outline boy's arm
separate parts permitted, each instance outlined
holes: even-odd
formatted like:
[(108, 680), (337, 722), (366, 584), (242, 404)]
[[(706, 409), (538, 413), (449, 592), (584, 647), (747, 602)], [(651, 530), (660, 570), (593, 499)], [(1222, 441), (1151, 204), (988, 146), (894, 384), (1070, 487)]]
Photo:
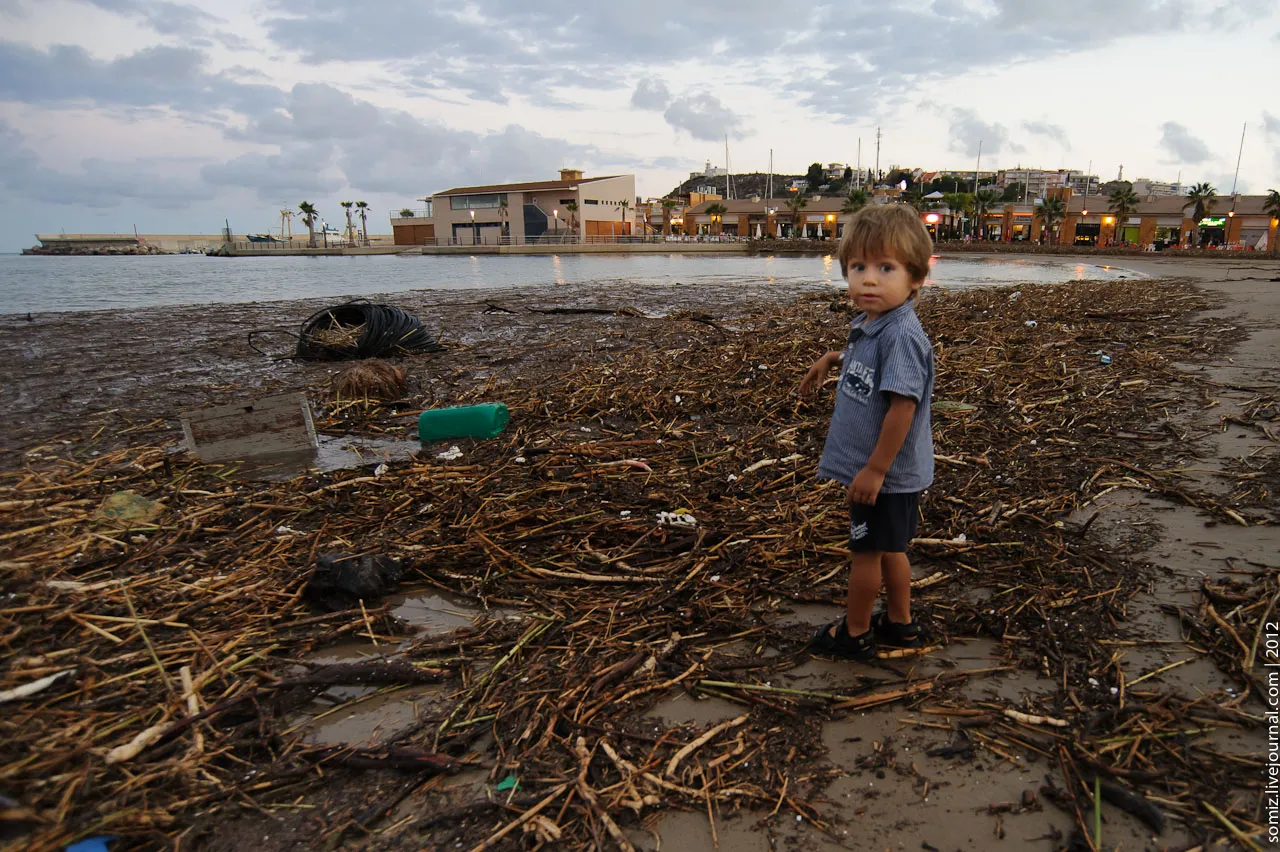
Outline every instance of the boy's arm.
[(890, 402), (874, 449), (867, 463), (851, 482), (846, 495), (846, 503), (874, 504), (889, 468), (905, 441), (917, 407), (917, 400), (890, 392)]
[(799, 389), (800, 396), (808, 396), (816, 392), (825, 380), (831, 368), (839, 364), (843, 357), (843, 351), (832, 350), (823, 355), (813, 363), (802, 380)]

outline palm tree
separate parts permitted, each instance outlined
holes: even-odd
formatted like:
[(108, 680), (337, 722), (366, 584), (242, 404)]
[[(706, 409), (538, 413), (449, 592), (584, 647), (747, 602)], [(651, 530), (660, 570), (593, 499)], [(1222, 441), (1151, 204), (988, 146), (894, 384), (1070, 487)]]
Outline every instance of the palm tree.
[(671, 226), (670, 215), (672, 210), (679, 205), (679, 201), (674, 199), (663, 199), (661, 203), (663, 211), (663, 230), (664, 236), (671, 236)]
[(716, 203), (707, 207), (705, 212), (711, 216), (713, 227), (713, 233), (719, 236), (722, 232), (722, 216), (728, 212), (728, 208), (724, 205)]
[(1188, 206), (1194, 206), (1191, 217), (1194, 223), (1193, 242), (1197, 247), (1200, 243), (1200, 222), (1212, 212), (1216, 202), (1216, 190), (1209, 182), (1202, 182), (1194, 185), (1188, 194)]
[(499, 217), (502, 224), (502, 235), (505, 239), (510, 236), (509, 231), (509, 204), (507, 199), (504, 197), (499, 200)]
[(618, 203), (620, 211), (623, 235), (626, 233), (626, 214), (631, 205), (629, 201), (624, 199)]
[[(1280, 191), (1273, 189), (1269, 191), (1266, 201), (1263, 206), (1263, 211), (1271, 216), (1273, 220), (1280, 220)], [(1273, 255), (1280, 255), (1280, 227), (1277, 227), (1275, 235), (1271, 239), (1271, 243), (1270, 248)]]
[(303, 220), (307, 227), (309, 233), (308, 246), (312, 248), (316, 247), (314, 228), (315, 223), (318, 218), (318, 212), (314, 205), (307, 201), (304, 201), (299, 204), (299, 210), (303, 215)]
[(907, 192), (906, 198), (908, 204), (914, 208), (917, 212), (924, 213), (931, 209), (933, 205), (932, 202), (924, 198), (923, 188), (918, 185)]
[(952, 239), (955, 235), (954, 230), (955, 226), (956, 214), (964, 214), (971, 211), (973, 203), (973, 197), (970, 193), (958, 192), (944, 194), (943, 203), (951, 213), (951, 225), (949, 229)]
[(355, 206), (359, 213), (362, 225), (361, 224), (362, 241), (365, 246), (369, 244), (367, 228), (367, 214), (370, 206), (363, 200), (355, 201)]
[(800, 212), (808, 206), (809, 200), (807, 196), (798, 193), (794, 196), (786, 201), (786, 205), (791, 214), (793, 231), (792, 236), (794, 238), (802, 235), (797, 233), (797, 230), (800, 226)]
[(565, 204), (565, 208), (569, 215), (570, 230), (576, 235), (577, 231), (576, 211), (580, 208), (576, 201), (572, 201)]
[(869, 199), (868, 194), (865, 190), (859, 189), (855, 189), (849, 192), (841, 208), (841, 213), (848, 214), (855, 213), (867, 205)]
[(1035, 216), (1042, 220), (1044, 232), (1048, 233), (1050, 243), (1056, 245), (1058, 241), (1055, 229), (1058, 223), (1066, 216), (1066, 202), (1060, 198), (1048, 198), (1035, 208)]
[(1123, 227), (1131, 215), (1135, 212), (1140, 201), (1139, 197), (1133, 189), (1131, 184), (1125, 183), (1112, 191), (1109, 197), (1108, 209), (1115, 214), (1116, 221), (1113, 233), (1113, 242), (1117, 241)]
[(977, 234), (980, 239), (985, 239), (987, 233), (986, 218), (989, 212), (994, 209), (1001, 199), (1001, 193), (995, 190), (985, 189), (979, 191), (974, 197), (973, 206), (976, 222)]
[(341, 201), (340, 204), (344, 209), (347, 227), (345, 237), (348, 241), (354, 244), (354, 239), (352, 217), (352, 208), (355, 202), (349, 201)]

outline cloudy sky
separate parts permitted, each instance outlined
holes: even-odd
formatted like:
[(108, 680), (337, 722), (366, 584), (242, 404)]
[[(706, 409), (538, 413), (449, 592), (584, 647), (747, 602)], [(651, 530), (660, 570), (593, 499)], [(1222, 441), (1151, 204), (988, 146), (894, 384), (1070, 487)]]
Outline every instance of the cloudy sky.
[(1243, 192), (1280, 188), (1280, 107), (1274, 58), (1280, 54), (1280, 3), (1275, 0), (859, 0), (808, 4), (755, 0), (674, 6), (664, 20), (644, 5), (553, 0), (364, 0), (354, 3), (266, 0), (0, 0), (0, 252), (32, 245), (35, 231), (215, 233), (227, 217), (239, 233), (279, 225), (278, 209), (310, 199), (332, 223), (341, 221), (339, 199), (366, 199), (375, 210), (370, 230), (386, 233), (388, 214), (431, 192), (466, 183), (548, 179), (563, 165), (593, 174), (635, 172), (640, 195), (662, 195), (707, 160), (723, 165), (726, 132), (734, 171), (767, 170), (772, 148), (775, 172), (802, 172), (812, 160), (850, 162), (874, 162), (876, 127), (882, 127), (881, 165), (971, 168), (981, 139), (984, 167), (1092, 167), (1105, 178), (1116, 176), (1212, 181), (1223, 193), (1230, 191), (1242, 126), (1249, 124), (1238, 185)]

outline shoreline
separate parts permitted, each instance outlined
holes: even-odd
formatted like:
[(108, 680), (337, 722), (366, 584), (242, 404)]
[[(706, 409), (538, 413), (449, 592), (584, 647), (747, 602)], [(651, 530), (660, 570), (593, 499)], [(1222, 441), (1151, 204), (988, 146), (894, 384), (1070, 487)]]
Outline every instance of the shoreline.
[[(985, 289), (936, 294), (922, 302), (938, 327), (940, 398), (974, 402), (975, 412), (938, 415), (940, 465), (915, 562), (919, 604), (946, 633), (947, 645), (920, 660), (888, 660), (874, 668), (808, 657), (803, 640), (838, 609), (843, 554), (834, 495), (811, 480), (824, 412), (795, 402), (794, 385), (808, 360), (846, 327), (840, 299), (698, 286), (673, 305), (668, 292), (601, 293), (590, 287), (452, 294), (420, 305), (448, 319), (451, 351), (410, 359), (411, 401), (339, 415), (326, 394), (328, 375), (344, 365), (273, 362), (243, 350), (245, 321), (283, 320), (301, 303), (169, 312), (176, 334), (136, 318), (64, 324), (46, 380), (47, 446), (5, 479), (34, 485), (5, 523), (39, 569), (15, 581), (14, 620), (28, 648), (94, 673), (11, 707), (37, 761), (61, 761), (56, 778), (94, 777), (80, 789), (65, 787), (69, 817), (45, 828), (39, 850), (143, 794), (152, 809), (200, 793), (200, 805), (112, 826), (148, 849), (189, 828), (192, 849), (299, 849), (368, 810), (370, 796), (410, 805), (370, 826), (409, 848), (474, 846), (516, 815), (483, 811), (423, 823), (420, 816), (488, 800), (488, 788), (465, 773), (423, 791), (419, 778), (326, 765), (324, 776), (253, 750), (260, 728), (293, 725), (284, 711), (250, 719), (249, 739), (239, 715), (208, 719), (202, 767), (233, 785), (250, 763), (264, 784), (245, 807), (228, 794), (191, 789), (176, 771), (188, 734), (142, 753), (123, 777), (76, 749), (51, 752), (71, 713), (116, 746), (150, 723), (161, 681), (149, 665), (118, 682), (147, 659), (113, 581), (123, 579), (161, 657), (215, 680), (203, 702), (274, 682), (340, 635), (378, 659), (407, 638), (384, 605), (319, 622), (295, 595), (316, 552), (338, 543), (401, 554), (429, 588), (545, 617), (556, 633), (541, 641), (526, 622), (487, 617), (449, 642), (420, 636), (419, 662), (466, 646), (465, 665), (517, 658), (494, 678), (486, 697), (455, 718), (449, 705), (422, 705), (428, 726), (400, 745), (430, 747), (439, 720), (457, 720), (452, 754), (506, 772), (485, 733), (506, 742), (505, 759), (522, 760), (520, 811), (587, 764), (556, 743), (579, 735), (640, 765), (724, 724), (688, 767), (730, 754), (726, 779), (686, 777), (646, 814), (667, 845), (698, 852), (714, 848), (709, 824), (673, 810), (746, 789), (745, 814), (716, 817), (723, 848), (766, 849), (756, 819), (803, 849), (821, 840), (807, 825), (817, 820), (873, 845), (982, 847), (1005, 828), (1028, 849), (1074, 821), (1073, 811), (1085, 758), (1159, 800), (1171, 824), (1161, 842), (1176, 845), (1224, 831), (1195, 805), (1210, 800), (1240, 823), (1252, 809), (1226, 800), (1246, 786), (1264, 740), (1232, 640), (1204, 612), (1205, 595), (1255, 595), (1280, 569), (1275, 500), (1241, 488), (1239, 463), (1276, 457), (1260, 395), (1277, 394), (1272, 366), (1280, 356), (1280, 291), (1261, 280), (1226, 282), (1211, 276), (1146, 297), (1133, 281), (1086, 285), (1100, 298), (1080, 305), (1066, 288), (1028, 286), (1017, 303)], [(457, 463), (422, 456), (278, 483), (247, 482), (169, 451), (177, 402), (204, 391), (230, 398), (260, 386), (304, 388), (326, 407), (325, 433), (403, 435), (417, 406), (506, 397), (515, 411), (511, 431), (492, 441), (467, 442)], [(168, 503), (159, 525), (127, 534), (104, 535), (91, 514), (103, 496), (126, 487)], [(1133, 715), (1155, 730), (1218, 728), (1180, 750), (1200, 779), (1126, 728)], [(1151, 831), (1107, 801), (1107, 847), (1148, 848)], [(188, 629), (249, 659), (231, 675), (189, 649)], [(688, 637), (651, 675), (627, 676), (630, 656), (666, 643), (674, 631)], [(706, 538), (654, 527), (646, 516), (681, 505), (696, 513)], [(610, 814), (647, 850), (637, 816), (602, 794), (607, 781), (591, 775)], [(589, 834), (576, 810), (558, 817), (569, 848), (584, 848)], [(19, 794), (57, 803), (64, 790), (18, 777)], [(1090, 352), (1100, 344), (1124, 355), (1105, 367)], [(1219, 615), (1251, 634), (1235, 603)], [(18, 373), (17, 394), (43, 392)], [(310, 746), (283, 734), (295, 758)], [(83, 383), (98, 396), (63, 396)], [(1034, 717), (1063, 719), (1061, 734)], [(1186, 328), (1215, 332), (1172, 340)], [(595, 582), (623, 570), (619, 586)]]
[[(135, 312), (166, 310), (180, 311), (206, 307), (240, 306), (247, 310), (254, 307), (323, 301), (332, 302), (339, 300), (339, 296), (315, 296), (299, 295), (291, 298), (264, 300), (167, 303), (151, 305), (123, 305), (56, 311), (30, 311), (0, 312), (0, 331), (11, 325), (21, 327), (29, 313), (33, 318), (48, 319), (85, 314), (104, 314), (124, 311)], [(400, 290), (385, 290), (374, 293), (353, 294), (353, 297), (381, 300), (413, 298), (418, 294), (481, 294), (534, 292), (539, 288), (553, 285), (538, 283), (474, 288), (463, 287), (447, 288), (443, 287)], [(1064, 256), (1037, 255), (1033, 258), (1016, 258), (1016, 260), (1050, 264), (1055, 263), (1079, 265), (1080, 259)], [(1105, 264), (1091, 261), (1087, 265), (1103, 269), (1128, 269), (1141, 274), (1135, 263), (1150, 261), (1145, 258), (1135, 258), (1122, 264)], [(952, 256), (959, 260), (1015, 260), (1009, 256), (1000, 254), (958, 253)], [(693, 290), (707, 285), (696, 282), (685, 284), (678, 282), (655, 285), (659, 287), (679, 287)], [(785, 257), (821, 257), (830, 255), (819, 252), (794, 252), (781, 255)], [(554, 285), (561, 288), (589, 287), (592, 282), (574, 282)], [(762, 273), (759, 281), (748, 282), (749, 287), (760, 287), (766, 276)], [(1001, 286), (1017, 282), (998, 281), (991, 284)], [(749, 255), (745, 257), (768, 257), (772, 255)], [(984, 286), (965, 283), (956, 286)], [(672, 254), (665, 252), (652, 252), (648, 254)], [(1276, 266), (1280, 275), (1280, 264)]]
[[(25, 804), (69, 801), (67, 818), (44, 828), (38, 850), (143, 796), (154, 812), (112, 828), (151, 849), (189, 828), (192, 849), (301, 847), (367, 810), (370, 797), (409, 803), (349, 842), (471, 848), (516, 815), (483, 811), (427, 822), (420, 817), (487, 800), (488, 789), (467, 773), (421, 790), (421, 779), (326, 764), (324, 774), (255, 749), (260, 733), (295, 725), (284, 708), (210, 717), (200, 766), (230, 785), (254, 768), (249, 808), (229, 794), (193, 788), (178, 771), (190, 734), (143, 751), (123, 777), (80, 748), (52, 749), (70, 722), (83, 720), (106, 747), (128, 742), (149, 723), (161, 685), (113, 582), (123, 579), (160, 659), (190, 666), (205, 704), (278, 680), (341, 635), (376, 660), (410, 640), (384, 605), (317, 619), (295, 596), (316, 552), (341, 543), (400, 554), (429, 589), (524, 612), (525, 621), (487, 617), (447, 642), (421, 635), (404, 660), (436, 660), (465, 645), (463, 664), (497, 672), (481, 705), (455, 677), (442, 693), (463, 703), (414, 705), (397, 745), (429, 749), (440, 721), (457, 720), (449, 754), (506, 772), (500, 760), (519, 760), (523, 812), (586, 764), (558, 743), (572, 734), (641, 765), (741, 716), (689, 758), (689, 770), (726, 754), (725, 779), (682, 776), (645, 812), (665, 846), (711, 850), (710, 826), (676, 812), (745, 789), (747, 814), (716, 816), (722, 847), (765, 849), (756, 821), (807, 849), (815, 820), (878, 846), (982, 848), (1000, 830), (1046, 851), (1051, 830), (1071, 829), (1086, 757), (1159, 802), (1171, 824), (1160, 842), (1176, 845), (1224, 834), (1197, 803), (1210, 800), (1240, 825), (1254, 804), (1231, 799), (1251, 781), (1264, 738), (1232, 640), (1203, 613), (1204, 594), (1255, 599), (1278, 568), (1274, 499), (1239, 492), (1239, 460), (1275, 457), (1258, 394), (1273, 394), (1280, 296), (1267, 282), (1163, 283), (1159, 299), (1129, 281), (1085, 285), (1096, 298), (1081, 304), (1068, 289), (1028, 286), (1017, 302), (986, 289), (925, 298), (940, 353), (939, 398), (973, 402), (975, 412), (938, 415), (940, 466), (916, 552), (917, 602), (948, 641), (926, 657), (862, 666), (807, 656), (803, 640), (838, 609), (844, 559), (835, 495), (811, 480), (826, 409), (796, 404), (793, 387), (809, 357), (846, 326), (838, 298), (754, 299), (727, 285), (687, 307), (589, 292), (458, 296), (435, 306), (454, 323), (455, 349), (409, 360), (412, 403), (338, 415), (324, 388), (335, 365), (298, 365), (242, 356), (243, 313), (228, 308), (157, 342), (152, 325), (65, 329), (117, 343), (116, 359), (82, 374), (136, 410), (65, 410), (56, 439), (7, 481), (33, 483), (5, 524), (37, 570), (15, 581), (14, 620), (28, 651), (91, 672), (12, 708), (21, 736), (5, 748), (58, 766), (59, 785), (15, 783)], [(492, 441), (462, 442), (464, 458), (446, 464), (430, 449), (416, 459), (274, 483), (246, 482), (167, 450), (177, 433), (154, 418), (201, 381), (230, 396), (258, 382), (306, 387), (325, 407), (325, 433), (393, 435), (419, 405), (507, 397), (515, 414), (511, 431)], [(109, 535), (92, 519), (95, 505), (123, 487), (167, 503), (157, 526)], [(1133, 714), (1154, 731), (1217, 728), (1178, 750), (1191, 772), (1127, 728)], [(1108, 847), (1149, 848), (1150, 830), (1108, 802), (1104, 809)], [(674, 631), (686, 637), (652, 674), (626, 675), (635, 651), (661, 648)], [(695, 513), (706, 537), (653, 527), (650, 515), (682, 505)], [(247, 662), (223, 675), (190, 644), (189, 629)], [(603, 794), (614, 776), (589, 778), (612, 815), (643, 849), (639, 818)], [(569, 849), (586, 848), (586, 816), (573, 809), (558, 817)], [(282, 733), (292, 758), (313, 753), (301, 734)], [(1249, 637), (1251, 628), (1235, 603), (1220, 615)], [(177, 376), (148, 390), (134, 367)], [(1114, 364), (1100, 367), (1092, 348), (1120, 343)], [(531, 631), (535, 615), (557, 631), (543, 640)], [(635, 302), (662, 319), (618, 312)], [(92, 777), (80, 790), (64, 786), (80, 771)], [(1183, 343), (1170, 339), (1183, 328), (1203, 330)], [(200, 794), (199, 808), (168, 806)], [(532, 313), (556, 307), (604, 313)]]

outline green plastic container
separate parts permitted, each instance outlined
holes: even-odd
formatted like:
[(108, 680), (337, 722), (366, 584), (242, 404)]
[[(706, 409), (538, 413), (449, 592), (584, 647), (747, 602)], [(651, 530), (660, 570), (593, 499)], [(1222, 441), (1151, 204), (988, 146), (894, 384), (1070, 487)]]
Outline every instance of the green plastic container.
[(419, 417), (418, 426), (419, 440), (426, 442), (465, 437), (488, 439), (495, 437), (505, 429), (509, 420), (508, 408), (503, 403), (486, 403), (474, 405), (424, 410)]

